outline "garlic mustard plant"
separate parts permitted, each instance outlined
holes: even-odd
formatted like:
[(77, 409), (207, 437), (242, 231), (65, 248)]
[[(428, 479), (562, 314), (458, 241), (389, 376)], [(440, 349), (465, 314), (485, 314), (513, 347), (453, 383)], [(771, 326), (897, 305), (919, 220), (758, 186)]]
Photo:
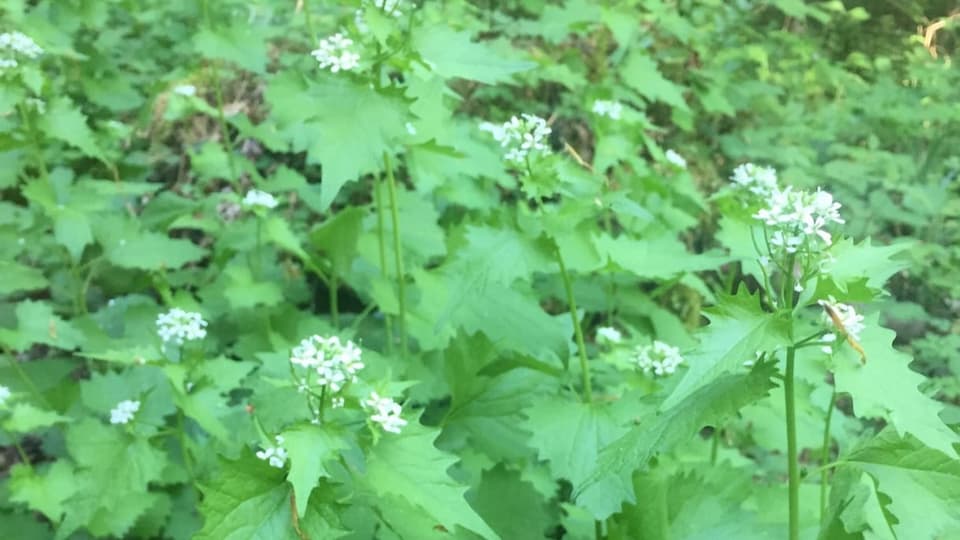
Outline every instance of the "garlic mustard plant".
[(552, 131), (544, 119), (534, 115), (523, 113), (520, 117), (514, 116), (508, 121), (500, 125), (485, 122), (480, 125), (481, 130), (489, 132), (505, 151), (504, 156), (505, 160), (516, 165), (523, 165), (530, 157), (550, 155), (550, 151), (548, 138)]
[(263, 449), (256, 452), (256, 457), (261, 460), (266, 461), (271, 467), (280, 468), (284, 467), (288, 458), (288, 452), (283, 446), (285, 439), (278, 434), (275, 438), (275, 445), (268, 446)]
[(350, 340), (343, 344), (338, 336), (333, 336), (325, 338), (316, 334), (301, 341), (299, 345), (293, 349), (290, 359), (291, 363), (308, 375), (300, 378), (299, 384), (306, 388), (312, 385), (328, 388), (333, 393), (340, 392), (345, 385), (358, 380), (357, 373), (365, 367), (361, 359), (362, 350)]
[(140, 401), (136, 400), (122, 400), (110, 411), (110, 424), (128, 424), (139, 410), (141, 405)]
[(402, 411), (402, 407), (392, 399), (388, 397), (381, 397), (374, 390), (363, 403), (365, 407), (370, 408), (370, 420), (380, 425), (384, 431), (397, 434), (401, 433), (402, 428), (407, 425), (407, 421), (401, 417)]
[(636, 351), (636, 359), (637, 365), (645, 374), (651, 374), (660, 377), (674, 374), (679, 366), (684, 360), (678, 348), (657, 340), (655, 340), (652, 344), (639, 346)]
[(621, 119), (623, 108), (623, 104), (617, 101), (601, 100), (597, 100), (593, 102), (592, 110), (596, 115), (607, 117), (614, 120), (618, 120)]
[(277, 199), (269, 193), (255, 189), (251, 189), (246, 194), (242, 202), (243, 205), (248, 208), (255, 208), (274, 209), (278, 204)]
[(321, 69), (329, 70), (333, 73), (355, 70), (359, 65), (360, 59), (360, 55), (355, 49), (353, 40), (340, 33), (337, 33), (321, 40), (317, 49), (313, 50), (310, 54), (317, 60)]

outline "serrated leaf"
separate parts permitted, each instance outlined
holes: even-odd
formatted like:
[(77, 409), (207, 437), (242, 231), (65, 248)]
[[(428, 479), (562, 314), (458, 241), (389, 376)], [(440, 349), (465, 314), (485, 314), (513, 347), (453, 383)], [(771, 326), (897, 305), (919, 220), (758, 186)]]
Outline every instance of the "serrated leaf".
[(657, 453), (668, 451), (680, 443), (694, 436), (705, 425), (715, 425), (744, 406), (764, 397), (773, 386), (771, 379), (776, 368), (773, 364), (758, 364), (750, 372), (724, 375), (699, 388), (670, 407), (664, 406), (656, 415), (649, 415), (625, 435), (602, 450), (595, 471), (580, 485), (575, 487), (575, 498), (583, 504), (595, 498), (606, 497), (606, 490), (616, 488), (630, 493), (629, 502), (636, 502), (632, 496), (631, 475), (635, 470), (643, 470)]
[(650, 101), (660, 101), (682, 110), (688, 109), (680, 87), (662, 76), (655, 61), (640, 50), (635, 50), (622, 67), (620, 73), (625, 83)]
[(685, 246), (678, 240), (668, 235), (660, 236), (650, 240), (637, 240), (622, 236), (616, 238), (606, 235), (601, 235), (594, 238), (594, 242), (599, 252), (624, 269), (639, 277), (655, 279), (667, 279), (683, 273), (714, 269), (727, 262), (731, 259), (718, 253), (693, 254), (687, 251)]
[(85, 154), (92, 157), (101, 157), (102, 153), (97, 145), (92, 131), (87, 124), (86, 116), (67, 99), (59, 98), (51, 101), (47, 106), (46, 112), (40, 116), (38, 123), (39, 129), (52, 138), (58, 139), (78, 148)]
[(76, 492), (77, 487), (73, 469), (66, 460), (59, 460), (42, 470), (28, 468), (22, 465), (15, 466), (11, 471), (10, 486), (12, 501), (25, 504), (32, 510), (40, 512), (53, 522), (58, 524), (64, 512), (64, 502)]
[[(610, 404), (586, 404), (579, 401), (543, 400), (525, 411), (528, 418), (526, 427), (532, 434), (529, 445), (537, 451), (540, 459), (548, 461), (554, 476), (568, 480), (575, 486), (580, 486), (594, 473), (601, 450), (626, 433), (624, 418), (619, 418)], [(631, 490), (617, 491), (618, 486), (610, 483), (601, 498), (583, 498), (579, 503), (590, 511), (596, 519), (602, 520), (617, 512), (623, 502), (633, 496)]]
[(324, 463), (335, 458), (339, 450), (346, 448), (346, 444), (342, 437), (318, 425), (310, 425), (283, 432), (284, 446), (287, 450), (291, 464), (287, 479), (291, 484), (296, 495), (296, 511), (303, 518), (307, 508), (311, 491), (316, 487), (321, 476), (330, 476)]
[(469, 32), (459, 32), (445, 24), (422, 29), (414, 34), (414, 47), (435, 73), (447, 78), (461, 78), (470, 79), (489, 84), (509, 80), (511, 75), (533, 68), (536, 64), (523, 60), (508, 59), (484, 43), (473, 42)]
[(17, 292), (37, 290), (47, 287), (48, 282), (41, 270), (34, 268), (12, 261), (0, 261), (0, 274), (3, 278), (0, 282), (0, 295), (9, 295)]
[(314, 248), (325, 254), (331, 262), (336, 272), (340, 275), (346, 274), (349, 270), (357, 251), (357, 243), (362, 231), (362, 223), (366, 213), (361, 207), (352, 207), (341, 211), (312, 230), (309, 235), (310, 241)]
[(83, 213), (69, 208), (58, 212), (54, 220), (54, 235), (58, 242), (66, 248), (74, 260), (79, 260), (85, 246), (93, 242), (93, 234), (87, 216)]
[(17, 325), (15, 331), (0, 327), (0, 343), (4, 343), (15, 350), (20, 351), (25, 350), (34, 344), (43, 344), (67, 350), (77, 347), (82, 342), (82, 334), (78, 331), (68, 322), (55, 315), (51, 306), (47, 303), (28, 300), (17, 303), (15, 310)]
[(467, 488), (456, 482), (446, 472), (458, 459), (442, 452), (432, 444), (438, 433), (412, 423), (399, 435), (388, 434), (370, 451), (364, 480), (371, 490), (380, 495), (394, 495), (405, 498), (435, 518), (440, 525), (451, 531), (460, 526), (486, 538), (496, 538), (496, 535), (468, 504), (464, 496)]
[(909, 433), (927, 445), (955, 458), (959, 456), (953, 447), (960, 439), (939, 417), (943, 404), (923, 394), (917, 387), (926, 380), (923, 376), (909, 368), (912, 357), (895, 349), (892, 345), (897, 333), (880, 326), (878, 313), (867, 317), (864, 323), (866, 327), (860, 335), (860, 342), (866, 353), (866, 363), (861, 363), (859, 355), (843, 344), (839, 347), (840, 353), (834, 357), (834, 378), (836, 391), (850, 394), (853, 400), (853, 413), (860, 418), (883, 418), (889, 421), (900, 435)]
[(258, 30), (246, 23), (213, 29), (209, 28), (202, 28), (194, 35), (194, 46), (201, 55), (207, 58), (222, 59), (232, 62), (245, 69), (257, 73), (264, 73), (267, 61), (266, 41)]
[(898, 538), (954, 538), (960, 531), (960, 462), (939, 451), (925, 447), (914, 438), (897, 435), (894, 430), (888, 428), (841, 459), (841, 463), (853, 464), (869, 473), (877, 481), (877, 490), (888, 495), (892, 499), (886, 509), (897, 518), (892, 527)]
[(110, 262), (120, 267), (146, 270), (177, 269), (189, 263), (199, 261), (206, 255), (206, 251), (189, 241), (182, 239), (173, 239), (161, 234), (149, 232), (136, 235), (129, 239), (123, 241), (107, 250), (107, 257)]
[(47, 427), (70, 420), (69, 418), (52, 411), (40, 409), (28, 403), (18, 403), (13, 406), (9, 417), (4, 421), (3, 426), (6, 430), (16, 433), (27, 433), (42, 428)]
[(704, 313), (711, 323), (698, 334), (700, 344), (692, 351), (684, 355), (689, 369), (662, 405), (666, 408), (672, 407), (701, 388), (708, 385), (716, 378), (724, 374), (743, 370), (743, 361), (754, 360), (756, 351), (767, 351), (788, 343), (787, 333), (788, 322), (761, 310), (759, 296), (748, 294), (743, 287), (736, 296), (721, 296), (718, 306)]

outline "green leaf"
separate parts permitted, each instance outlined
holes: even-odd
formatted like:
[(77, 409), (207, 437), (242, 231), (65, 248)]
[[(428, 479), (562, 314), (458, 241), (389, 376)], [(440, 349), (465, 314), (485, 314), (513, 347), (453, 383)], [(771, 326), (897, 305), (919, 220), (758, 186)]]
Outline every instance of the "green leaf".
[(54, 223), (54, 235), (58, 242), (66, 248), (75, 261), (79, 261), (85, 246), (93, 242), (93, 236), (89, 221), (85, 213), (68, 208), (57, 212)]
[(472, 41), (470, 32), (457, 32), (445, 24), (429, 27), (415, 32), (413, 46), (434, 72), (446, 78), (461, 78), (470, 79), (489, 84), (493, 84), (509, 80), (512, 74), (532, 69), (537, 64), (527, 61), (507, 58), (486, 44)]
[(858, 244), (854, 244), (852, 240), (844, 238), (835, 243), (830, 251), (835, 259), (829, 266), (829, 277), (843, 291), (853, 282), (865, 280), (868, 287), (875, 290), (881, 290), (889, 278), (897, 272), (910, 266), (910, 261), (905, 258), (893, 258), (897, 255), (903, 253), (912, 247), (910, 243), (903, 242), (887, 246), (873, 246), (869, 238)]
[(715, 426), (724, 419), (736, 413), (740, 408), (764, 397), (773, 386), (771, 379), (776, 369), (774, 363), (756, 364), (750, 372), (724, 375), (699, 388), (671, 406), (664, 406), (657, 414), (641, 419), (639, 425), (601, 451), (597, 464), (597, 469), (580, 485), (575, 487), (575, 498), (583, 505), (594, 499), (606, 497), (606, 492), (611, 489), (625, 490), (632, 495), (628, 500), (633, 503), (631, 477), (633, 471), (646, 469), (651, 458), (658, 453), (668, 451), (698, 433), (701, 428), (707, 425)]
[(331, 476), (324, 463), (336, 457), (338, 451), (346, 448), (346, 444), (338, 434), (329, 433), (323, 426), (307, 425), (283, 433), (284, 441), (284, 446), (287, 450), (291, 464), (287, 479), (291, 484), (296, 495), (296, 508), (299, 515), (303, 517), (306, 511), (312, 490), (316, 487), (321, 476), (326, 477)]
[(636, 240), (623, 236), (615, 238), (607, 235), (600, 235), (593, 240), (599, 251), (619, 266), (639, 277), (655, 279), (667, 279), (683, 273), (714, 269), (728, 262), (731, 258), (715, 253), (691, 254), (680, 241), (669, 235), (663, 235), (651, 240)]
[(756, 351), (768, 351), (788, 343), (787, 330), (788, 321), (762, 311), (759, 296), (751, 295), (742, 288), (736, 296), (721, 296), (718, 306), (704, 313), (711, 323), (699, 333), (700, 346), (685, 355), (686, 363), (689, 367), (683, 377), (663, 404), (666, 409), (672, 407), (725, 373), (733, 373), (744, 370), (743, 361), (754, 360)]
[(262, 32), (248, 24), (238, 24), (227, 27), (213, 28), (201, 28), (194, 37), (194, 45), (197, 51), (204, 57), (229, 61), (249, 71), (257, 73), (264, 73), (267, 61), (266, 40)]
[(77, 488), (73, 467), (65, 460), (58, 460), (44, 470), (36, 469), (31, 469), (22, 465), (15, 466), (11, 471), (10, 486), (12, 501), (25, 504), (32, 510), (40, 512), (53, 522), (58, 523), (61, 519), (65, 511), (64, 502), (76, 492)]
[(5, 430), (17, 433), (27, 433), (41, 428), (48, 427), (71, 419), (54, 412), (40, 409), (28, 403), (17, 403), (12, 409), (10, 417), (5, 420), (3, 424)]
[(866, 471), (876, 480), (877, 490), (887, 495), (892, 499), (885, 509), (897, 518), (892, 527), (898, 538), (952, 538), (960, 534), (960, 462), (936, 450), (924, 447), (915, 438), (898, 436), (894, 431), (888, 428), (841, 459), (841, 463), (852, 464)]
[(146, 270), (178, 269), (186, 264), (199, 261), (206, 255), (206, 251), (188, 240), (180, 239), (171, 239), (165, 235), (151, 232), (132, 235), (115, 245), (107, 248), (107, 259), (118, 267)]
[[(625, 434), (627, 429), (624, 425), (627, 420), (622, 411), (617, 411), (609, 404), (588, 404), (577, 401), (562, 401), (555, 398), (542, 401), (524, 411), (528, 418), (526, 427), (532, 434), (529, 445), (537, 450), (539, 458), (548, 462), (555, 477), (568, 480), (575, 486), (580, 486), (595, 472), (600, 451)], [(617, 490), (623, 486), (609, 485), (602, 497), (580, 499), (579, 503), (590, 511), (596, 519), (602, 520), (617, 512), (623, 502), (633, 496), (630, 490)]]
[(383, 166), (384, 153), (391, 153), (394, 142), (408, 135), (404, 126), (408, 118), (407, 106), (400, 97), (376, 91), (365, 84), (355, 83), (344, 77), (321, 75), (317, 82), (308, 82), (290, 71), (272, 78), (265, 96), (271, 107), (271, 115), (296, 151), (307, 151), (308, 163), (322, 164), (321, 207), (326, 210), (347, 181), (357, 179), (360, 175), (380, 170)]
[(626, 84), (635, 90), (641, 95), (651, 101), (660, 101), (682, 110), (687, 110), (688, 108), (681, 91), (681, 87), (669, 81), (660, 73), (654, 60), (639, 50), (635, 50), (630, 56), (620, 70), (621, 76)]
[(440, 451), (432, 444), (438, 433), (412, 423), (400, 435), (386, 434), (370, 452), (364, 481), (371, 490), (381, 496), (390, 495), (399, 496), (416, 505), (433, 517), (441, 525), (452, 532), (459, 525), (486, 538), (497, 538), (495, 534), (467, 503), (464, 494), (467, 488), (457, 483), (446, 473), (458, 459)]
[(12, 261), (0, 261), (0, 274), (3, 278), (0, 282), (0, 295), (10, 295), (17, 292), (26, 291), (31, 291), (44, 288), (48, 286), (48, 282), (41, 270), (34, 268)]
[(130, 437), (121, 426), (106, 426), (95, 420), (88, 418), (70, 426), (66, 434), (67, 449), (77, 465), (77, 493), (65, 503), (66, 515), (58, 533), (58, 538), (65, 538), (80, 527), (84, 527), (96, 536), (114, 535), (122, 537), (141, 514), (154, 504), (156, 497), (148, 492), (148, 484), (162, 480), (167, 461), (165, 454), (151, 445), (147, 439)]
[(51, 101), (47, 106), (46, 113), (39, 117), (38, 128), (48, 136), (65, 142), (80, 149), (85, 155), (98, 158), (103, 156), (95, 141), (93, 133), (87, 124), (86, 116), (66, 98), (59, 98)]
[(484, 472), (482, 479), (473, 497), (473, 505), (481, 516), (502, 539), (525, 539), (542, 538), (556, 519), (555, 512), (529, 482), (522, 480), (520, 473), (507, 470), (502, 464), (489, 471)]
[(283, 479), (284, 475), (282, 470), (270, 466), (265, 462), (254, 457), (249, 450), (245, 450), (238, 461), (221, 460), (217, 474), (212, 477), (210, 483), (200, 486), (204, 498), (199, 508), (204, 518), (204, 527), (193, 537), (198, 540), (298, 540), (291, 511), (291, 489)]
[(930, 447), (956, 458), (958, 454), (953, 447), (960, 439), (938, 416), (944, 408), (943, 404), (923, 394), (917, 387), (926, 380), (923, 376), (909, 368), (911, 357), (894, 349), (892, 345), (897, 333), (879, 325), (879, 315), (875, 314), (867, 317), (864, 323), (866, 327), (860, 336), (860, 342), (866, 353), (866, 363), (862, 364), (858, 355), (843, 343), (838, 345), (840, 353), (834, 356), (834, 378), (836, 391), (850, 394), (853, 400), (853, 413), (860, 418), (883, 418), (889, 421), (899, 434), (909, 433)]
[(35, 344), (43, 344), (67, 350), (77, 347), (82, 341), (82, 334), (69, 323), (54, 314), (52, 307), (47, 303), (28, 300), (17, 303), (15, 310), (17, 321), (16, 332), (0, 327), (0, 343), (4, 343), (18, 351), (25, 350)]
[(341, 211), (312, 230), (309, 237), (314, 248), (327, 255), (338, 275), (343, 275), (350, 271), (351, 265), (356, 255), (358, 240), (362, 231), (362, 224), (366, 211), (360, 207), (352, 207)]

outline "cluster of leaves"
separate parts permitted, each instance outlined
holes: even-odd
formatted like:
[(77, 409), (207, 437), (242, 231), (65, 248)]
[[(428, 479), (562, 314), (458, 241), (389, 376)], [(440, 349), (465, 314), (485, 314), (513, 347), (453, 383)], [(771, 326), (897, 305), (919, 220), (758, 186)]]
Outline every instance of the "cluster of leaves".
[[(960, 81), (946, 51), (908, 36), (925, 13), (885, 14), (848, 2), (587, 0), (486, 2), (72, 1), (41, 0), (0, 7), (1, 32), (22, 31), (44, 50), (0, 71), (0, 383), (11, 395), (0, 394), (0, 529), (25, 538), (707, 538), (783, 538), (788, 524), (785, 417), (794, 417), (802, 471), (800, 527), (809, 538), (930, 538), (960, 534), (957, 409), (930, 396), (956, 400), (956, 331), (948, 322), (957, 295), (956, 194), (958, 112), (949, 99)], [(785, 305), (777, 304), (757, 258), (754, 210), (721, 184), (743, 160), (774, 164), (794, 186), (829, 187), (844, 204), (845, 229), (830, 248), (830, 272), (812, 279)], [(335, 409), (327, 390), (312, 395), (291, 378), (290, 351), (310, 334), (351, 339), (363, 348), (363, 378), (345, 388), (343, 406)], [(803, 345), (826, 330), (816, 301), (828, 298), (869, 308), (858, 346), (829, 355)], [(548, 119), (552, 152), (533, 156), (520, 171), (487, 130), (523, 112)], [(176, 345), (157, 336), (157, 317), (177, 306), (208, 321), (204, 338)], [(679, 348), (685, 360), (673, 376), (645, 373), (636, 362), (636, 348), (658, 342)], [(335, 32), (349, 37), (360, 64), (334, 73), (309, 54)], [(363, 400), (372, 390), (401, 401), (407, 425), (397, 433), (379, 430)], [(932, 332), (911, 343), (930, 379), (913, 370), (884, 321)], [(877, 48), (837, 37), (874, 28), (884, 22)], [(110, 422), (111, 411), (125, 399), (140, 403), (129, 423)], [(254, 188), (277, 197), (275, 209), (242, 203)], [(285, 451), (280, 468), (256, 454), (280, 439)], [(896, 274), (894, 292), (919, 303), (892, 300), (882, 287)], [(600, 326), (617, 328), (623, 338), (598, 340)]]

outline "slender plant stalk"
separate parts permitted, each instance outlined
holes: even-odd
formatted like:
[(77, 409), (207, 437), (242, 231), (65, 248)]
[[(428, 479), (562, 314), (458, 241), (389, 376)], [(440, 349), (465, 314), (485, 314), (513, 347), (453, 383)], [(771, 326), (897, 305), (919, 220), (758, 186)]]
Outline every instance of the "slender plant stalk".
[[(375, 178), (374, 197), (374, 203), (376, 208), (377, 218), (377, 234), (381, 272), (385, 281), (389, 279), (389, 272), (387, 266), (385, 228), (385, 224), (382, 189), (383, 177)], [(387, 348), (388, 354), (392, 354), (393, 350), (393, 343), (392, 320), (389, 315), (384, 314)]]
[(188, 443), (188, 437), (185, 431), (184, 413), (180, 410), (178, 410), (177, 417), (177, 432), (182, 454), (182, 458), (184, 462), (184, 466), (192, 483), (197, 481), (194, 473), (194, 466)]
[(214, 87), (217, 108), (219, 129), (223, 148), (226, 153), (231, 176), (230, 181), (237, 181), (237, 173), (234, 158), (232, 144), (229, 137), (229, 132), (224, 111), (224, 102), (221, 81), (219, 75), (219, 69), (215, 62), (208, 67)]
[(824, 430), (823, 443), (821, 451), (821, 468), (820, 491), (820, 512), (821, 522), (825, 519), (827, 511), (827, 492), (829, 476), (829, 470), (827, 466), (830, 460), (831, 426), (832, 417), (836, 402), (836, 392), (834, 391), (831, 395), (824, 426)]
[(406, 356), (408, 352), (408, 347), (406, 329), (406, 309), (405, 276), (402, 253), (401, 236), (396, 184), (389, 154), (384, 151), (384, 163), (387, 177), (388, 193), (390, 200), (395, 261), (399, 310), (398, 327), (400, 338), (402, 355)]
[(577, 311), (577, 307), (571, 280), (566, 268), (559, 246), (555, 244), (555, 253), (566, 293), (568, 305), (573, 323), (579, 354), (583, 385), (583, 397), (585, 402), (592, 403), (592, 389), (587, 356), (582, 330)]
[(311, 46), (315, 46), (317, 42), (316, 38), (316, 34), (314, 30), (310, 8), (308, 0), (302, 0), (302, 6), (305, 18), (305, 22), (308, 34), (311, 42)]
[(255, 216), (256, 222), (255, 229), (256, 241), (256, 245), (254, 253), (254, 268), (253, 266), (254, 277), (258, 280), (262, 278), (262, 218), (258, 215)]
[(716, 464), (718, 455), (720, 439), (720, 431), (719, 427), (714, 427), (712, 435), (711, 447), (710, 460), (711, 465)]
[(334, 268), (331, 272), (329, 289), (331, 321), (335, 329), (340, 328), (338, 301), (338, 293), (339, 281), (336, 269)]
[(785, 399), (787, 439), (789, 515), (789, 540), (799, 540), (799, 471), (796, 426), (794, 375), (795, 359), (795, 347), (787, 347), (786, 356), (786, 366), (783, 386)]

